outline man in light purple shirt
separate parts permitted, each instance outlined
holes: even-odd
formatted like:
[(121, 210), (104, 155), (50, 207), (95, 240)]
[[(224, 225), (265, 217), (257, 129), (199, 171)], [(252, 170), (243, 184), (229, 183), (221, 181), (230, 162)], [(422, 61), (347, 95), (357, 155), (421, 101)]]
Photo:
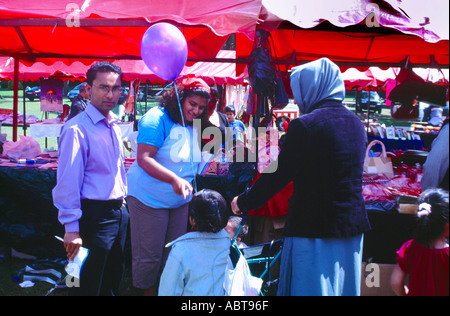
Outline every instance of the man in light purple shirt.
[(120, 95), (122, 72), (119, 66), (106, 62), (98, 62), (87, 71), (87, 87), (92, 98), (85, 111), (66, 123), (61, 132), (59, 144), (59, 162), (57, 174), (57, 184), (53, 190), (53, 201), (59, 212), (58, 219), (65, 227), (64, 244), (69, 260), (73, 259), (82, 245), (90, 251), (81, 271), (79, 286), (70, 289), (69, 295), (106, 295), (117, 294), (124, 267), (124, 247), (129, 216), (126, 208), (121, 207), (127, 192), (126, 175), (124, 167), (124, 155), (120, 129), (116, 124), (119, 118), (111, 111), (115, 106)]

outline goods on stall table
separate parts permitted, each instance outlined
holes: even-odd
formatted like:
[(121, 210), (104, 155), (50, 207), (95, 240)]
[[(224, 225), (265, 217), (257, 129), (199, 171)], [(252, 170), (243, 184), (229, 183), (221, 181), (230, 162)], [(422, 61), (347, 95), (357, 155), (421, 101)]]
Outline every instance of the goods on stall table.
[(19, 141), (13, 142), (7, 142), (3, 144), (3, 155), (17, 162), (19, 158), (32, 158), (36, 157), (41, 154), (41, 150), (39, 144), (35, 139), (30, 136), (19, 135), (20, 138)]
[(222, 147), (215, 156), (211, 154), (204, 152), (202, 154), (202, 162), (199, 166), (199, 175), (204, 176), (228, 176), (230, 168), (230, 164), (232, 164), (234, 160), (234, 149), (226, 151), (223, 146)]
[[(401, 212), (406, 213), (411, 213), (415, 211), (413, 206), (408, 207), (401, 204), (415, 204), (411, 202), (417, 199), (421, 193), (421, 184), (420, 184), (423, 173), (421, 166), (410, 166), (403, 164), (395, 168), (395, 174), (391, 179), (384, 175), (372, 175), (364, 174), (363, 181), (363, 196), (365, 201), (370, 203), (371, 202), (390, 203), (394, 206)], [(410, 200), (406, 202), (405, 200)]]

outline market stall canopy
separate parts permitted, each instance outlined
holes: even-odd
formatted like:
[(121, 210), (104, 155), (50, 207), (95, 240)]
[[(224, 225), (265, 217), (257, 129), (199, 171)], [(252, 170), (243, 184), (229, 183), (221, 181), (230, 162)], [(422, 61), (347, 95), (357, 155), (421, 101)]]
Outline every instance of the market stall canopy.
[[(70, 65), (66, 65), (63, 61), (56, 61), (51, 65), (47, 65), (39, 62), (29, 65), (23, 63), (19, 63), (19, 79), (25, 81), (36, 81), (41, 78), (58, 77), (64, 80), (72, 80), (85, 79), (88, 67), (84, 64), (78, 61), (74, 62)], [(14, 80), (14, 59), (11, 57), (0, 57), (0, 79), (10, 80)]]
[(261, 0), (217, 0), (213, 1), (185, 0), (150, 1), (136, 0), (119, 1), (115, 0), (51, 0), (40, 2), (0, 0), (0, 54), (15, 57), (28, 62), (40, 61), (46, 64), (51, 64), (62, 59), (68, 64), (76, 60), (89, 64), (96, 59), (140, 59), (140, 43), (143, 35), (149, 26), (157, 22), (168, 21), (178, 26), (183, 33), (188, 43), (188, 61), (194, 62), (215, 58), (230, 34), (239, 32), (252, 41), (253, 39), (261, 7)]
[(361, 71), (355, 68), (349, 68), (341, 74), (347, 89), (354, 89), (352, 88), (363, 89), (374, 88), (376, 89), (384, 85), (385, 81), (389, 79), (395, 79), (396, 75), (400, 69), (396, 68), (388, 68), (387, 70), (383, 70), (377, 67), (371, 67), (364, 71)]
[[(90, 66), (80, 62), (76, 61), (68, 65), (61, 61), (57, 61), (51, 65), (47, 65), (41, 62), (37, 62), (29, 66), (23, 63), (19, 63), (19, 79), (26, 81), (35, 81), (41, 78), (57, 77), (63, 80), (70, 80), (72, 81), (86, 78), (86, 73)], [(190, 66), (185, 66), (180, 75), (180, 78), (192, 74), (202, 78), (209, 84), (240, 84), (244, 83), (244, 74), (236, 76), (236, 63), (222, 63), (198, 62)], [(166, 82), (158, 77), (148, 69), (142, 60), (114, 60), (113, 62), (121, 67), (124, 75), (123, 78), (128, 81), (138, 79), (145, 82), (164, 84)], [(12, 57), (0, 57), (0, 79), (14, 80), (14, 61)], [(218, 58), (235, 59), (235, 51), (225, 50), (220, 50), (216, 57)]]
[(400, 84), (393, 89), (388, 95), (388, 99), (392, 101), (403, 102), (401, 103), (411, 101), (415, 99), (419, 101), (431, 104), (442, 106), (446, 106), (447, 92), (447, 87), (429, 82), (409, 81)]
[[(439, 65), (444, 68), (449, 68), (449, 30), (448, 26), (449, 16), (449, 3), (445, 0), (432, 0), (428, 1), (406, 0), (402, 1), (344, 0), (339, 1), (329, 0), (308, 1), (282, 0), (275, 1), (263, 0), (263, 8), (258, 27), (271, 32), (274, 46), (273, 54), (290, 66), (308, 62), (325, 56), (342, 67), (356, 67), (366, 70), (368, 66), (391, 67), (403, 67), (407, 61), (417, 67), (426, 67)], [(253, 49), (253, 43), (244, 36), (238, 34), (236, 44), (238, 58), (247, 59)]]
[(78, 59), (87, 64), (98, 59), (140, 59), (140, 41), (147, 28), (156, 22), (169, 21), (182, 29), (188, 43), (188, 62), (213, 60), (231, 33), (236, 33), (236, 62), (240, 64), (237, 73), (241, 73), (252, 49), (256, 27), (271, 31), (277, 57), (292, 65), (306, 62), (326, 56), (341, 66), (356, 67), (378, 66), (383, 67), (399, 66), (407, 59), (416, 66), (428, 66), (434, 62), (448, 68), (449, 49), (448, 40), (449, 3), (445, 0), (404, 0), (400, 2), (393, 0), (320, 0), (316, 1), (296, 0), (219, 0), (211, 1), (189, 0), (146, 1), (142, 0), (51, 0), (40, 2), (0, 0), (0, 54), (15, 57), (28, 62), (40, 61), (50, 65), (62, 58), (67, 65)]
[[(445, 106), (445, 101), (448, 100), (448, 89), (449, 85), (448, 78), (448, 73), (449, 69), (418, 69), (400, 68), (395, 78), (389, 78), (386, 82), (386, 105), (390, 106), (392, 101), (401, 102), (408, 99), (414, 99), (419, 96), (418, 100), (424, 102)], [(437, 95), (434, 97), (430, 95), (435, 94)], [(390, 94), (396, 90), (394, 94)]]
[[(377, 90), (381, 88), (386, 91), (386, 105), (391, 106), (391, 101), (400, 101), (404, 99), (412, 98), (411, 95), (421, 96), (421, 101), (425, 102), (427, 101), (433, 104), (439, 104), (445, 106), (445, 101), (448, 101), (449, 69), (419, 68), (408, 69), (395, 67), (384, 70), (377, 67), (371, 67), (364, 71), (361, 71), (355, 68), (350, 68), (343, 72), (342, 75), (346, 88), (350, 90), (352, 89)], [(404, 83), (407, 83), (395, 91), (393, 89)], [(391, 92), (395, 93), (391, 97)]]
[(413, 69), (413, 71), (422, 78), (426, 81), (441, 84), (447, 84), (448, 86), (450, 76), (449, 75), (449, 69), (436, 69), (417, 68)]
[(342, 28), (357, 24), (364, 23), (366, 27), (371, 28), (384, 27), (400, 31), (405, 34), (416, 35), (431, 43), (449, 39), (449, 30), (448, 26), (449, 16), (449, 2), (444, 0), (430, 0), (425, 2), (418, 0), (404, 0), (400, 1), (394, 0), (341, 0), (337, 1), (333, 0), (299, 1), (295, 0), (263, 0), (262, 15), (265, 21), (259, 24), (269, 31), (277, 29), (284, 21), (288, 21), (294, 25), (306, 29), (310, 29), (325, 21)]
[[(198, 62), (191, 66), (185, 66), (180, 75), (181, 78), (192, 74), (203, 79), (208, 85), (216, 84), (220, 85), (227, 84), (233, 85), (246, 83), (245, 78), (247, 74), (245, 71), (239, 75), (236, 74), (236, 63), (224, 62)], [(236, 52), (233, 50), (222, 50), (217, 54), (216, 58), (223, 60), (232, 60), (236, 58)]]

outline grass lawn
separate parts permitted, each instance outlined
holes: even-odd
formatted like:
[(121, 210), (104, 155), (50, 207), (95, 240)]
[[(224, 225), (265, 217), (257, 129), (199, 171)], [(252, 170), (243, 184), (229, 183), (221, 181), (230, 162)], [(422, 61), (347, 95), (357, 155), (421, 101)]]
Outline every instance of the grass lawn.
[[(0, 297), (5, 296), (45, 296), (55, 285), (42, 281), (37, 281), (33, 287), (23, 288), (19, 286), (20, 281), (18, 281), (16, 276), (18, 271), (22, 269), (32, 261), (24, 259), (8, 258), (0, 262)], [(132, 282), (131, 267), (126, 267), (119, 292), (119, 296), (140, 296), (141, 292), (132, 286)], [(67, 296), (68, 290), (66, 289), (59, 289), (49, 294), (52, 296)], [(63, 277), (66, 275), (63, 272)]]
[(14, 259), (6, 259), (0, 263), (0, 296), (43, 296), (54, 286), (46, 282), (36, 282), (35, 286), (28, 288), (21, 288), (16, 278), (17, 272), (21, 269), (25, 268), (29, 260), (19, 259), (12, 258)]

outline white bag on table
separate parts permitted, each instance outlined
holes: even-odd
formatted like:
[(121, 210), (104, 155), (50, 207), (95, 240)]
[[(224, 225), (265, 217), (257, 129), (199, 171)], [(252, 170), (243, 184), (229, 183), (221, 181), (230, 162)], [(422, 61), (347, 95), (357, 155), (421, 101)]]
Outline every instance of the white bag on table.
[(39, 156), (41, 153), (40, 145), (33, 137), (27, 136), (19, 135), (19, 140), (15, 142), (7, 142), (3, 144), (3, 155), (4, 155), (13, 160), (16, 161), (20, 158), (33, 158)]

